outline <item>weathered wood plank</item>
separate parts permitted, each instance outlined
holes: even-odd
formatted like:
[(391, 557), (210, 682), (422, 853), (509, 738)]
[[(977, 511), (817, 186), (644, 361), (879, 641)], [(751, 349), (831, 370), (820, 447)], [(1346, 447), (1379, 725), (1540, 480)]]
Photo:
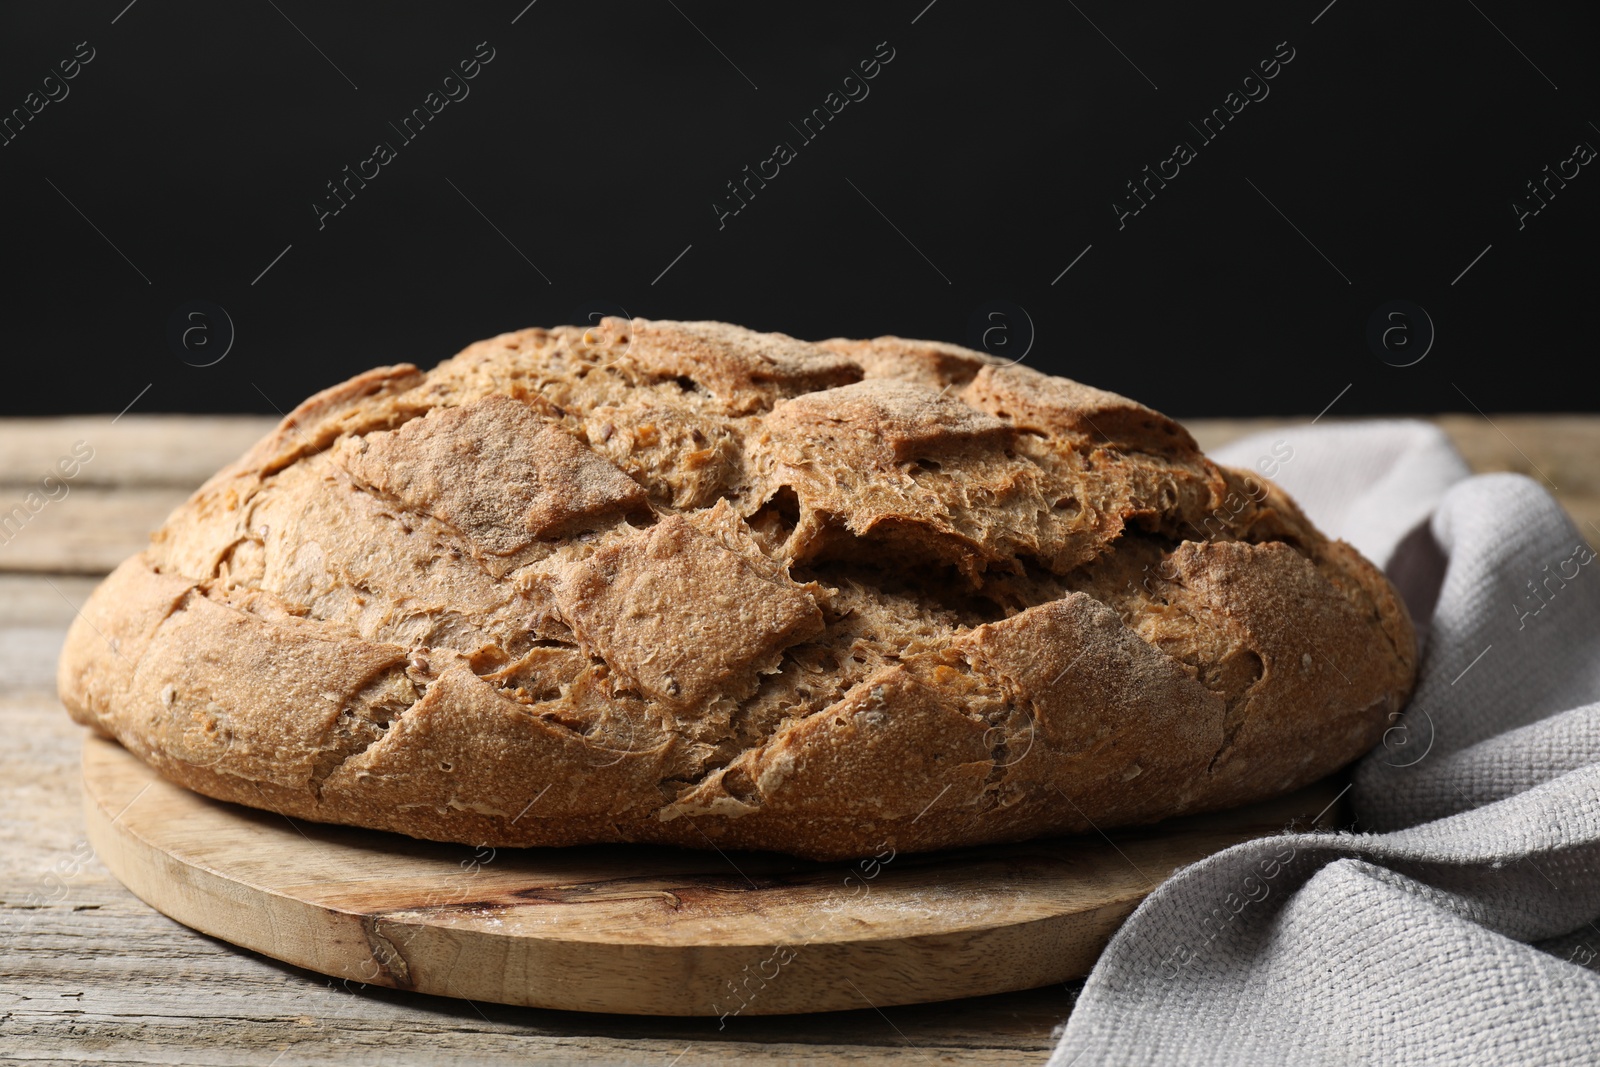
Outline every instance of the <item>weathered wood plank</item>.
[[(67, 575), (12, 574), (0, 573), (0, 638), (8, 627), (43, 627), (65, 630), (99, 580), (94, 577)], [(0, 678), (10, 677), (0, 669)]]
[(54, 685), (55, 663), (66, 629), (97, 583), (98, 578), (67, 575), (0, 574), (0, 693), (15, 694), (21, 691), (38, 690), (48, 692)]
[(255, 416), (184, 416), (142, 415), (130, 413), (113, 421), (109, 415), (0, 420), (0, 486), (37, 485), (46, 474), (57, 473), (58, 460), (73, 456), (74, 445), (93, 454), (70, 481), (73, 486), (175, 486), (192, 490), (217, 469), (238, 456), (273, 426), (278, 419)]
[(30, 690), (47, 690), (54, 684), (55, 666), (64, 638), (64, 630), (52, 627), (9, 627), (0, 630), (0, 678), (4, 678), (7, 691)]
[[(171, 510), (186, 499), (193, 488), (149, 486), (112, 487), (88, 486), (74, 488), (60, 500), (50, 501), (23, 523), (14, 520), (0, 532), (0, 571), (71, 574), (105, 574), (130, 555), (144, 549), (151, 533), (163, 523)], [(0, 508), (8, 509), (19, 501), (0, 495)], [(11, 487), (0, 486), (0, 493)]]

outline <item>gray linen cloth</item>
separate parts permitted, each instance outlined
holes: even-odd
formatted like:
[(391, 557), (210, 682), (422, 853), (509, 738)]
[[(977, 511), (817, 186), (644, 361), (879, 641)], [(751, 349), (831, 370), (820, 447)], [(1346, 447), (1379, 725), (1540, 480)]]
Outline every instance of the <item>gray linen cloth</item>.
[(1600, 618), (1600, 530), (1578, 529), (1539, 482), (1511, 474), (1471, 476), (1442, 433), (1426, 423), (1395, 421), (1344, 427), (1300, 427), (1245, 439), (1215, 453), (1219, 462), (1271, 472), (1325, 532), (1348, 540), (1386, 570), (1405, 596), (1424, 643), (1416, 692), (1379, 745), (1356, 766), (1350, 800), (1359, 832), (1292, 832), (1241, 844), (1180, 871), (1155, 891), (1116, 934), (1085, 984), (1049, 1065), (1104, 1064), (1551, 1064), (1600, 1063)]

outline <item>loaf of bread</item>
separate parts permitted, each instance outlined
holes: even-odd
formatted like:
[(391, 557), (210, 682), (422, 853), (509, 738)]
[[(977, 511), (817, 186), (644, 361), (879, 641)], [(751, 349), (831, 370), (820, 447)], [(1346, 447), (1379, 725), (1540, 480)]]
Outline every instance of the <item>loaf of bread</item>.
[(75, 720), (113, 737), (168, 778), (212, 797), (307, 819), (506, 847), (630, 841), (773, 850), (822, 859), (959, 846), (1142, 823), (1283, 794), (1328, 774), (1373, 746), (1408, 696), (1417, 657), (1410, 619), (1384, 576), (1346, 544), (1324, 538), (1276, 486), (1207, 461), (1184, 428), (1136, 401), (951, 345), (890, 337), (810, 343), (719, 323), (606, 319), (598, 328), (530, 329), (474, 344), (428, 373), (406, 364), (372, 370), (308, 399), (244, 456), (212, 478), (96, 591), (69, 634), (59, 667), (59, 694)]

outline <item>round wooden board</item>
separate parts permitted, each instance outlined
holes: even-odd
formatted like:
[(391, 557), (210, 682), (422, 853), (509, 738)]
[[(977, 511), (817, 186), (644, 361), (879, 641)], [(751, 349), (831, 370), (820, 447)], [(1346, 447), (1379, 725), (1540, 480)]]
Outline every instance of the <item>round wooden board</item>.
[(1231, 812), (1182, 819), (1139, 830), (929, 853), (825, 865), (773, 854), (700, 852), (645, 846), (494, 850), (419, 841), (393, 834), (311, 823), (208, 799), (168, 782), (114, 742), (89, 736), (83, 762), (88, 835), (100, 859), (135, 895), (181, 923), (235, 944), (338, 978), (461, 998), (558, 1009), (664, 1015), (772, 1014), (879, 1007), (1033, 988), (1086, 974), (1112, 933), (1150, 890), (1177, 868), (1245, 839), (1337, 819), (1338, 783), (1331, 779), (1287, 797)]

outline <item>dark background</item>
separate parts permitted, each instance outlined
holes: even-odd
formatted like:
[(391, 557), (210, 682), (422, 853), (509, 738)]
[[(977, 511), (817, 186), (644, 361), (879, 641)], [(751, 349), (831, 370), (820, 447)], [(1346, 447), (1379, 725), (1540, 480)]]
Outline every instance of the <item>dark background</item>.
[[(409, 360), (427, 367), (476, 339), (513, 328), (569, 322), (600, 306), (649, 317), (720, 319), (807, 338), (888, 333), (983, 344), (1036, 366), (1129, 394), (1175, 415), (1315, 415), (1339, 396), (1334, 413), (1596, 410), (1591, 314), (1600, 166), (1587, 166), (1520, 230), (1511, 202), (1583, 140), (1599, 147), (1594, 21), (1582, 5), (1494, 1), (1181, 4), (982, 4), (969, 0), (786, 6), (659, 0), (638, 3), (314, 4), (301, 0), (109, 3), (8, 5), (0, 16), (0, 113), (18, 106), (84, 40), (95, 57), (1, 152), (7, 415), (136, 411), (269, 412), (374, 364)], [(392, 128), (483, 41), (495, 58), (409, 145)], [(1190, 130), (1282, 42), (1295, 56), (1212, 144)], [(895, 57), (811, 144), (791, 129), (885, 40)], [(1185, 139), (1199, 156), (1120, 230), (1112, 202)], [(381, 140), (397, 147), (397, 158), (320, 228), (314, 205)], [(784, 140), (798, 157), (720, 229), (714, 203)], [(1409, 309), (1386, 362), (1365, 336), (1373, 311), (1397, 299), (1425, 309), (1437, 335), (1422, 362), (1399, 368), (1426, 344), (1426, 326)], [(194, 299), (226, 309), (235, 336), (209, 307), (185, 346), (168, 338), (173, 315)]]

